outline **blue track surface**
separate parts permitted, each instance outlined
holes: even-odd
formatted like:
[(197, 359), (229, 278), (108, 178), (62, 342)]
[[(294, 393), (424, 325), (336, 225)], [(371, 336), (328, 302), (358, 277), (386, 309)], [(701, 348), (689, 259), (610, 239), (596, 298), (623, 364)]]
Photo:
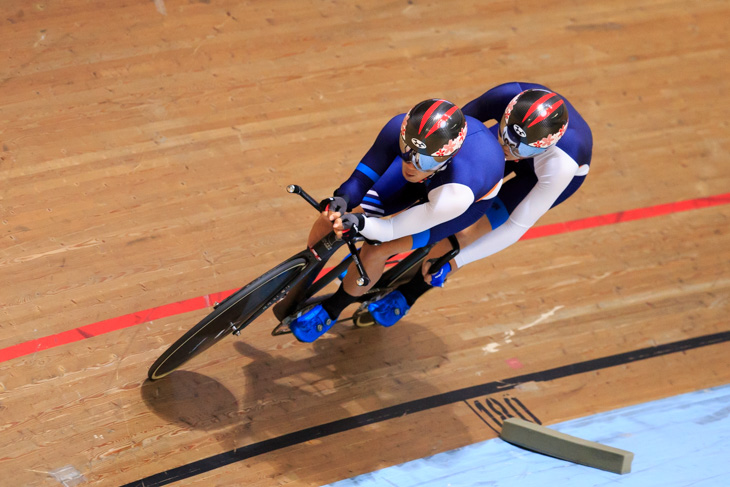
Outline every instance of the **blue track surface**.
[(631, 474), (619, 475), (559, 460), (518, 448), (498, 438), (335, 483), (329, 487), (445, 487), (488, 486), (530, 487), (569, 486), (591, 487), (606, 486), (635, 487), (730, 487), (730, 384), (617, 410), (550, 426), (557, 431), (633, 452), (634, 456)]

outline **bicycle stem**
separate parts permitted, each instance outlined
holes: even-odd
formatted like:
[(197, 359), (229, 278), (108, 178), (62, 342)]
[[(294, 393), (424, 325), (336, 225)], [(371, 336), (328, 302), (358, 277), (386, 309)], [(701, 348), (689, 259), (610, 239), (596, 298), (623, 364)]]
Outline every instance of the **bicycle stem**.
[(359, 256), (358, 250), (355, 245), (353, 241), (348, 240), (346, 241), (349, 250), (353, 257), (354, 262), (360, 277), (358, 278), (356, 282), (358, 286), (366, 286), (370, 283), (370, 279), (365, 269)]

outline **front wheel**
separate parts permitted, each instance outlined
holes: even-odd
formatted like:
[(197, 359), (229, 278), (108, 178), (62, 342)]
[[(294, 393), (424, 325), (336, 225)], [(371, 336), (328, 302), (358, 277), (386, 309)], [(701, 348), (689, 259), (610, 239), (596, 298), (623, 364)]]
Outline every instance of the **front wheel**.
[(307, 260), (301, 257), (289, 260), (272, 269), (232, 295), (219, 305), (213, 311), (176, 341), (153, 363), (148, 372), (149, 380), (155, 380), (164, 377), (232, 332), (241, 330), (283, 296), (288, 288), (307, 265)]

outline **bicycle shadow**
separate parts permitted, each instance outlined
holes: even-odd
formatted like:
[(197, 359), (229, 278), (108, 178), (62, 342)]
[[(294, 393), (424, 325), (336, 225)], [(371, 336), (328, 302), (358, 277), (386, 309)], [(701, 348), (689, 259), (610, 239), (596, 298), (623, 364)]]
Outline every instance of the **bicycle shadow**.
[[(447, 363), (448, 350), (442, 340), (423, 326), (405, 320), (395, 328), (374, 327), (362, 329), (340, 324), (335, 330), (311, 344), (297, 343), (290, 337), (278, 337), (275, 347), (265, 350), (242, 340), (234, 342), (235, 351), (251, 360), (240, 368), (245, 390), (235, 394), (214, 379), (198, 373), (182, 370), (176, 371), (160, 381), (146, 381), (141, 388), (142, 398), (152, 412), (167, 421), (187, 429), (211, 432), (225, 451), (231, 451), (359, 415), (443, 392), (428, 382), (427, 374)], [(300, 443), (290, 446), (297, 451), (307, 451), (306, 455), (291, 454), (291, 448), (281, 455), (275, 448), (265, 460), (276, 465), (275, 472), (300, 472), (309, 481), (320, 485), (332, 481), (331, 470), (312, 463), (312, 457), (325, 458), (329, 452), (348, 447), (334, 436), (324, 436), (313, 444), (304, 434)], [(359, 442), (377, 445), (388, 426), (387, 420), (377, 429), (357, 427), (345, 433)], [(363, 463), (372, 470), (389, 461), (378, 449), (367, 452), (353, 452), (361, 469)], [(456, 417), (449, 424), (449, 436), (463, 435), (467, 430)], [(438, 443), (428, 431), (422, 438), (432, 448), (438, 448)], [(408, 458), (410, 446), (408, 440), (401, 446), (407, 450), (397, 452), (398, 458)]]
[(240, 408), (237, 399), (227, 388), (217, 381), (204, 375), (184, 370), (177, 370), (163, 380), (153, 381), (147, 380), (142, 384), (141, 391), (142, 399), (152, 412), (171, 423), (178, 424), (184, 427), (197, 430), (210, 431), (222, 429), (236, 423), (238, 419), (235, 413)]
[[(243, 341), (236, 342), (235, 349), (252, 361), (241, 368), (246, 380), (246, 389), (238, 399), (247, 415), (255, 419), (230, 430), (233, 441), (239, 448), (256, 442), (255, 438), (271, 438), (305, 430), (443, 392), (428, 382), (428, 374), (448, 362), (448, 350), (443, 341), (425, 327), (406, 320), (395, 328), (387, 329), (380, 327), (359, 329), (349, 325), (339, 325), (334, 334), (327, 334), (310, 345), (297, 343), (282, 350), (265, 351)], [(311, 463), (313, 458), (326, 458), (329, 452), (343, 449), (342, 440), (333, 436), (319, 439), (315, 445), (303, 437), (301, 446), (308, 452), (304, 454), (268, 455), (266, 461), (280, 463), (277, 472), (301, 472), (309, 481), (319, 484), (332, 482), (331, 469)], [(356, 427), (345, 434), (361, 443), (377, 444), (389, 435), (381, 436), (388, 426), (386, 419), (378, 429)], [(353, 451), (353, 457), (359, 457), (358, 463), (363, 463), (362, 454), (373, 456), (366, 460), (374, 469), (388, 459), (381, 458), (382, 453)], [(455, 418), (449, 424), (449, 435), (463, 435), (467, 429)], [(432, 440), (430, 433), (424, 433), (423, 440), (436, 449), (438, 440)], [(409, 456), (409, 443), (404, 441), (402, 458)], [(309, 353), (292, 353), (293, 347), (300, 347)]]

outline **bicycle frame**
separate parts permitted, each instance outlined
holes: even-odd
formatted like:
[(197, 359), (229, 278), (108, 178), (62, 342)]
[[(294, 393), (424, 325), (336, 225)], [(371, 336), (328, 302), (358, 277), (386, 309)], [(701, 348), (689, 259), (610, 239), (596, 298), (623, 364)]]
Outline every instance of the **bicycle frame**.
[[(293, 313), (309, 304), (311, 298), (321, 291), (331, 282), (347, 270), (350, 264), (354, 261), (361, 278), (357, 283), (361, 285), (366, 284), (369, 280), (358, 256), (358, 252), (353, 242), (365, 240), (361, 237), (347, 242), (350, 252), (350, 256), (331, 269), (323, 276), (315, 282), (316, 277), (326, 262), (344, 242), (338, 240), (332, 241), (333, 233), (328, 235), (310, 250), (322, 261), (322, 265), (307, 270), (306, 276), (292, 285), (286, 297), (275, 306), (273, 310), (276, 317), (281, 321)], [(412, 250), (403, 260), (385, 272), (372, 288), (358, 298), (355, 302), (363, 303), (392, 290), (400, 283), (411, 278), (415, 272), (420, 271), (420, 264), (436, 243)], [(432, 264), (428, 273), (433, 273), (457, 255), (460, 249), (458, 241), (454, 236), (448, 236), (453, 247), (451, 251), (437, 259), (432, 260)], [(290, 185), (286, 190), (301, 196), (315, 208), (320, 209), (316, 201), (298, 186)]]
[[(238, 334), (271, 306), (280, 323), (272, 332), (272, 336), (289, 332), (288, 324), (298, 311), (309, 305), (312, 299), (323, 299), (315, 295), (336, 278), (354, 261), (359, 274), (358, 284), (365, 285), (369, 280), (360, 260), (354, 241), (344, 241), (337, 238), (334, 232), (330, 232), (313, 246), (298, 253), (273, 268), (214, 306), (214, 310), (169, 346), (150, 367), (148, 374), (150, 381), (164, 377), (229, 334)], [(385, 272), (374, 286), (357, 301), (365, 303), (378, 297), (413, 276), (415, 272), (420, 272), (420, 265), (433, 246), (428, 246), (413, 251), (396, 265)], [(317, 277), (326, 263), (344, 243), (348, 245), (351, 255), (324, 275), (315, 283)], [(291, 193), (297, 193), (319, 211), (319, 204), (296, 185), (291, 185), (286, 189)], [(454, 244), (454, 250), (441, 258), (430, 269), (437, 269), (458, 252), (458, 244)], [(362, 236), (354, 240), (363, 241)]]

